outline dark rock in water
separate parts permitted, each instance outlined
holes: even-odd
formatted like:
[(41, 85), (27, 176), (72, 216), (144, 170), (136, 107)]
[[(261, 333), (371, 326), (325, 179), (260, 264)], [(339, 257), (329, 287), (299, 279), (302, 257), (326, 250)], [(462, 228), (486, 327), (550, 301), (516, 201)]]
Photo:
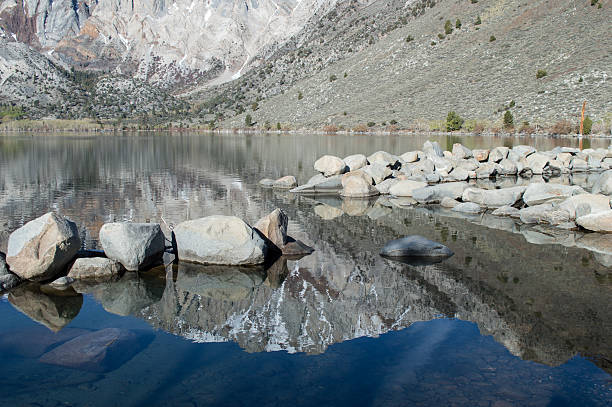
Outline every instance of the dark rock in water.
[(78, 336), (91, 332), (84, 329), (67, 327), (58, 332), (51, 331), (40, 325), (36, 325), (25, 328), (0, 332), (0, 353), (8, 355), (16, 355), (31, 358), (36, 358), (60, 344), (61, 344)]
[(314, 252), (314, 249), (303, 242), (299, 240), (296, 240), (289, 236), (287, 243), (283, 246), (282, 250), (283, 256), (285, 256), (293, 259), (305, 256), (310, 254)]
[(15, 287), (20, 284), (21, 280), (18, 276), (15, 275), (10, 272), (6, 263), (6, 255), (0, 251), (0, 291), (9, 290)]
[(61, 366), (76, 369), (103, 373), (117, 369), (149, 345), (153, 338), (153, 334), (142, 332), (112, 328), (108, 328), (79, 336), (57, 347), (43, 355), (39, 360), (43, 363)]
[(415, 258), (425, 259), (435, 259), (442, 260), (451, 256), (454, 254), (449, 248), (437, 242), (432, 241), (424, 237), (417, 235), (412, 235), (388, 242), (382, 249), (380, 254), (385, 257), (395, 258), (404, 258), (412, 264)]
[(63, 290), (56, 290), (48, 286), (41, 286), (37, 284), (27, 284), (14, 289), (9, 293), (8, 300), (14, 307), (35, 321), (42, 324), (51, 330), (55, 332), (59, 331), (77, 316), (80, 311), (83, 301), (83, 296), (77, 293), (71, 288)]

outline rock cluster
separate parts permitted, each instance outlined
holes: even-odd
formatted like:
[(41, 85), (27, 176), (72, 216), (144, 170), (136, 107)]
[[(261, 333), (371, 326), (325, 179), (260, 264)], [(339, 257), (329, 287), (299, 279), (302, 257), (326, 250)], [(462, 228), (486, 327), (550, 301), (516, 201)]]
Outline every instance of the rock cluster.
[[(437, 142), (426, 141), (420, 151), (412, 151), (397, 155), (382, 151), (369, 155), (356, 154), (343, 158), (326, 155), (315, 161), (314, 168), (318, 173), (305, 184), (292, 189), (291, 193), (317, 195), (339, 195), (344, 198), (367, 198), (378, 195), (391, 195), (406, 204), (441, 204), (458, 212), (475, 214), (489, 209), (496, 215), (517, 217), (524, 223), (544, 223), (565, 228), (575, 228), (579, 226), (590, 231), (612, 232), (612, 213), (609, 196), (612, 192), (612, 148), (584, 149), (557, 147), (550, 151), (538, 151), (530, 146), (523, 145), (472, 150), (458, 143), (454, 144), (451, 151), (444, 151)], [(590, 194), (580, 186), (555, 183), (554, 178), (562, 175), (584, 173), (599, 174)], [(512, 176), (516, 181), (513, 186), (500, 188), (496, 182)]]

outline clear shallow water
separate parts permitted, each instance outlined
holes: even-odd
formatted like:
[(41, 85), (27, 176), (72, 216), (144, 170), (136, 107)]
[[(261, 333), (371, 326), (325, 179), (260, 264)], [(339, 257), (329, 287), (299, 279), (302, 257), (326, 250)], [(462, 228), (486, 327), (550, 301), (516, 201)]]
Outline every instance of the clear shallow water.
[[(271, 405), (291, 403), (302, 405), (608, 405), (612, 397), (611, 370), (612, 348), (612, 280), (605, 261), (597, 253), (569, 245), (528, 243), (529, 234), (494, 229), (438, 211), (305, 198), (257, 188), (259, 178), (295, 174), (302, 183), (312, 175), (311, 164), (322, 154), (370, 153), (382, 149), (396, 153), (419, 149), (428, 137), (260, 136), (151, 136), (131, 137), (5, 137), (0, 139), (0, 217), (3, 251), (10, 231), (51, 209), (67, 215), (78, 223), (88, 247), (95, 248), (98, 228), (110, 219), (165, 221), (170, 224), (216, 213), (234, 214), (252, 222), (276, 207), (281, 207), (289, 214), (291, 234), (315, 247), (316, 253), (299, 260), (282, 259), (267, 270), (205, 269), (184, 265), (124, 276), (119, 282), (97, 285), (76, 285), (74, 290), (62, 293), (27, 285), (0, 299), (0, 387), (5, 405)], [(144, 348), (106, 373), (84, 371), (40, 363), (40, 356), (71, 336), (105, 328), (138, 329)], [(442, 264), (418, 267), (385, 261), (376, 253), (387, 240), (415, 232), (447, 244), (457, 254)], [(486, 138), (461, 140), (471, 148), (526, 143), (543, 149), (572, 144), (573, 140)], [(444, 148), (458, 140), (438, 138)], [(599, 140), (592, 147), (607, 147), (607, 141)]]

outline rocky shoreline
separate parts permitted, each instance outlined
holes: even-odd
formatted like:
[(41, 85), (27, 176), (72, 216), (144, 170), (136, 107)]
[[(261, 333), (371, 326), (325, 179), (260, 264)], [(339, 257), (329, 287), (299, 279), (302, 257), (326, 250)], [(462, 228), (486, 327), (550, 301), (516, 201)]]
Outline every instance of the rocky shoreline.
[(584, 230), (594, 232), (612, 233), (612, 210), (610, 204), (612, 189), (612, 149), (583, 149), (558, 147), (550, 151), (539, 151), (527, 145), (471, 150), (457, 142), (451, 151), (443, 151), (437, 142), (426, 141), (421, 150), (407, 152), (397, 155), (382, 151), (370, 155), (356, 154), (342, 158), (328, 155), (319, 158), (313, 166), (317, 173), (306, 184), (298, 185), (294, 176), (286, 176), (276, 180), (266, 179), (260, 181), (260, 185), (307, 196), (326, 195), (340, 196), (344, 199), (362, 199), (385, 195), (395, 199), (402, 206), (439, 204), (458, 213), (477, 214), (489, 211), (495, 216), (516, 218), (525, 224), (544, 224), (567, 230)]

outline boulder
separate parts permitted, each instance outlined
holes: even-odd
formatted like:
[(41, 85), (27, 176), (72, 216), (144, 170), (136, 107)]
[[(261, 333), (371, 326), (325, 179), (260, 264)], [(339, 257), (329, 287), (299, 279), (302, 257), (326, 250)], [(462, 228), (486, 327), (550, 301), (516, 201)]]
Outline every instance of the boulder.
[(469, 177), (469, 171), (464, 168), (454, 168), (445, 178), (444, 176), (444, 181), (466, 181)]
[(479, 166), (480, 165), (478, 161), (473, 158), (469, 158), (471, 159), (465, 159), (456, 161), (455, 164), (455, 168), (460, 168), (464, 169), (468, 171), (475, 171)]
[[(408, 175), (421, 175), (432, 174), (435, 168), (434, 163), (431, 159), (427, 158), (422, 160), (407, 166), (406, 169), (402, 168), (402, 171)], [(408, 168), (409, 172), (406, 171)]]
[(400, 157), (383, 151), (379, 151), (374, 153), (367, 157), (368, 162), (371, 164), (379, 163), (389, 167), (395, 167), (400, 161)]
[(510, 149), (507, 147), (502, 146), (494, 148), (490, 151), (488, 161), (498, 163), (504, 159), (506, 159), (508, 155)]
[(11, 289), (18, 285), (21, 281), (17, 276), (13, 274), (9, 271), (5, 261), (6, 257), (5, 254), (0, 252), (0, 291), (7, 290)]
[(523, 223), (531, 224), (536, 223), (548, 223), (552, 225), (556, 225), (566, 223), (570, 221), (569, 211), (555, 207), (549, 203), (545, 203), (525, 208), (524, 208), (519, 211), (520, 219)]
[(259, 220), (254, 227), (279, 248), (282, 248), (288, 241), (287, 231), (288, 223), (288, 217), (282, 209), (278, 208), (273, 211)]
[(349, 172), (343, 174), (341, 178), (342, 182), (343, 187), (345, 182), (349, 177), (355, 176), (359, 176), (363, 177), (365, 181), (371, 185), (373, 185), (374, 181), (372, 177), (364, 171), (362, 170), (358, 170)]
[(512, 175), (516, 175), (518, 172), (517, 166), (515, 162), (510, 160), (511, 159), (502, 159), (499, 163), (499, 172), (500, 174), (505, 176)]
[(410, 163), (418, 161), (419, 157), (418, 151), (412, 151), (404, 153), (400, 156), (401, 160), (406, 163)]
[(339, 195), (350, 198), (361, 198), (375, 196), (379, 194), (378, 190), (375, 188), (361, 176), (356, 175), (349, 177), (343, 181), (343, 188)]
[(571, 161), (569, 167), (570, 168), (572, 172), (583, 172), (588, 170), (588, 163), (584, 160), (580, 158), (576, 157), (574, 157)]
[(119, 277), (122, 272), (123, 268), (120, 262), (109, 258), (97, 257), (93, 257), (89, 258), (80, 258), (76, 259), (67, 276), (77, 280), (81, 280), (90, 279), (98, 281), (111, 280)]
[(491, 163), (487, 162), (480, 165), (478, 169), (476, 169), (476, 178), (481, 179), (493, 177), (495, 175), (499, 172), (500, 165), (495, 163)]
[(467, 188), (463, 193), (462, 200), (466, 202), (473, 202), (485, 207), (494, 208), (498, 208), (504, 206), (511, 206), (521, 199), (526, 189), (523, 185), (518, 187), (514, 187), (490, 190), (488, 190), (477, 188)]
[(612, 210), (608, 210), (578, 217), (576, 220), (577, 224), (585, 229), (596, 232), (612, 233)]
[(590, 194), (586, 193), (569, 197), (558, 205), (559, 207), (568, 211), (570, 215), (570, 219), (573, 220), (579, 217), (593, 213), (604, 212), (610, 210), (610, 198), (611, 197), (599, 194)]
[(460, 202), (454, 199), (447, 197), (445, 197), (441, 200), (440, 204), (442, 207), (449, 208), (453, 208), (456, 206), (460, 204)]
[(124, 266), (126, 270), (133, 271), (144, 270), (160, 263), (165, 249), (165, 238), (158, 223), (133, 223), (123, 222), (121, 223), (108, 223), (103, 225), (99, 233), (99, 239), (102, 247), (107, 257), (120, 262)]
[(392, 175), (392, 171), (389, 167), (384, 164), (380, 162), (376, 162), (373, 164), (371, 164), (362, 168), (362, 170), (372, 178), (375, 184), (377, 184), (381, 182)]
[(327, 177), (344, 173), (347, 169), (347, 165), (343, 160), (338, 157), (329, 155), (325, 155), (315, 161), (314, 165), (314, 169), (322, 174)]
[(516, 155), (518, 159), (526, 157), (536, 152), (536, 149), (530, 146), (522, 145), (518, 145), (520, 146), (514, 146), (510, 151)]
[(523, 197), (524, 202), (529, 206), (533, 206), (547, 202), (562, 201), (569, 197), (580, 194), (586, 193), (581, 187), (546, 183), (531, 183), (524, 192)]
[(389, 194), (399, 197), (412, 197), (412, 194), (415, 189), (426, 187), (427, 183), (423, 182), (408, 180), (403, 180), (405, 181), (400, 181), (394, 184), (389, 190)]
[(431, 159), (433, 157), (444, 157), (443, 151), (438, 142), (434, 142), (426, 141), (423, 146), (423, 151), (426, 156)]
[(454, 254), (448, 247), (437, 242), (432, 241), (422, 236), (416, 235), (412, 235), (390, 241), (383, 247), (380, 254), (386, 257), (416, 257), (439, 258), (446, 258), (451, 256)]
[(325, 178), (317, 178), (317, 180), (314, 180), (315, 176), (308, 183), (292, 189), (289, 192), (301, 194), (318, 195), (334, 195), (338, 193), (342, 188), (341, 174), (336, 176)]
[(468, 184), (464, 182), (451, 182), (449, 183), (439, 184), (416, 189), (412, 190), (412, 195), (415, 200), (421, 203), (439, 203), (445, 196), (453, 199), (457, 199), (461, 197), (464, 191), (468, 186)]
[(555, 159), (560, 162), (561, 162), (564, 167), (568, 167), (569, 168), (573, 155), (570, 153), (558, 153)]
[(268, 187), (272, 187), (275, 181), (275, 180), (269, 178), (265, 178), (261, 180), (260, 179), (259, 183), (261, 186)]
[(588, 169), (591, 170), (597, 170), (601, 168), (603, 159), (606, 158), (606, 154), (596, 151), (594, 151), (587, 154), (587, 161)]
[(350, 155), (344, 158), (343, 160), (347, 167), (348, 167), (348, 171), (354, 171), (359, 169), (367, 165), (368, 163), (366, 156), (362, 154), (353, 154), (355, 155)]
[(480, 162), (483, 162), (488, 160), (489, 154), (489, 150), (485, 149), (474, 149), (476, 150), (472, 150), (473, 155), (476, 160)]
[(215, 215), (179, 223), (174, 230), (177, 244), (179, 261), (183, 260), (205, 264), (230, 265), (255, 265), (264, 263), (266, 254), (268, 249), (265, 242), (254, 229), (238, 217)]
[(67, 276), (63, 276), (49, 283), (49, 286), (61, 289), (69, 286), (76, 280), (72, 278)]
[(534, 153), (524, 158), (524, 163), (523, 168), (531, 170), (533, 174), (539, 175), (543, 173), (546, 166), (549, 162), (549, 157), (541, 153)]
[(445, 158), (439, 157), (433, 157), (432, 160), (434, 164), (434, 170), (440, 174), (445, 173), (446, 176), (453, 168), (453, 165), (451, 161)]
[(478, 204), (471, 202), (464, 202), (459, 204), (452, 208), (452, 211), (464, 213), (469, 213), (473, 214), (475, 213), (479, 213), (483, 210), (481, 208)]
[(275, 180), (272, 186), (277, 189), (291, 189), (297, 187), (298, 183), (295, 177), (291, 175), (288, 175)]
[(435, 173), (426, 174), (425, 177), (425, 181), (430, 184), (434, 184), (439, 182), (441, 181), (441, 177), (438, 173), (434, 172)]
[(454, 143), (452, 149), (452, 155), (453, 159), (460, 160), (469, 158), (473, 157), (473, 154), (471, 150), (464, 146), (460, 143)]
[(599, 194), (612, 195), (612, 170), (607, 170), (601, 174), (594, 184), (593, 183), (592, 192), (594, 194)]
[(138, 334), (134, 331), (116, 328), (106, 328), (101, 330), (78, 336), (53, 349), (40, 357), (40, 362), (69, 368), (100, 373), (108, 372), (116, 369), (132, 358), (146, 347), (153, 340), (153, 335), (149, 333), (142, 333)]
[(14, 274), (23, 279), (42, 281), (51, 279), (64, 271), (69, 262), (74, 258), (80, 248), (81, 242), (75, 223), (53, 212), (50, 212), (27, 223), (12, 233), (9, 238), (6, 262)]
[(507, 216), (515, 218), (519, 218), (520, 216), (520, 210), (514, 207), (510, 206), (503, 206), (498, 208), (492, 212), (492, 215), (499, 216)]
[(390, 192), (390, 188), (399, 182), (400, 182), (400, 180), (391, 178), (389, 178), (376, 185), (375, 184), (375, 189), (381, 194), (389, 194)]

